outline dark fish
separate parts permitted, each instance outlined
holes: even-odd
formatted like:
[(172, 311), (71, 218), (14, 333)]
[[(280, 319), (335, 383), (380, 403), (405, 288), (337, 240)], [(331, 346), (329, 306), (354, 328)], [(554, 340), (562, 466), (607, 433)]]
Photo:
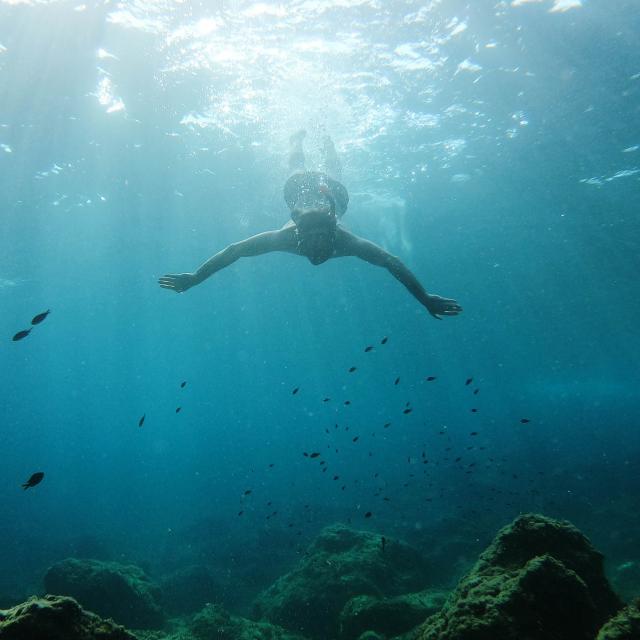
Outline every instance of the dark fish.
[(243, 512), (242, 510), (238, 512), (238, 516), (242, 516), (244, 512), (244, 510)]
[(381, 548), (383, 553), (385, 550), (387, 540), (386, 540), (385, 536), (381, 536)]
[(308, 455), (310, 456), (308, 457), (312, 458), (316, 458), (320, 456), (321, 454), (318, 452), (314, 452)]
[(525, 418), (521, 418), (523, 419), (520, 419), (520, 423), (525, 424), (530, 422), (530, 419)]
[(400, 381), (400, 379), (401, 378), (397, 377), (394, 382), (394, 385), (398, 385)]
[(250, 489), (248, 489), (244, 491), (244, 495), (246, 496), (251, 494), (252, 492), (252, 490)]
[(351, 373), (356, 371), (357, 369), (357, 367), (353, 366), (351, 368), (350, 366), (349, 372)]
[(411, 408), (407, 408), (403, 410), (404, 415), (409, 414), (413, 411), (412, 410)]
[(44, 472), (37, 472), (31, 475), (31, 476), (22, 486), (24, 490), (35, 486), (39, 484), (43, 480), (44, 476)]
[(330, 398), (329, 397), (325, 397), (323, 400), (323, 402), (329, 402), (330, 400)]
[(303, 452), (303, 456), (305, 457), (309, 457), (309, 454), (307, 452)]
[(432, 381), (436, 380), (436, 376), (428, 376), (426, 379), (426, 381)]
[(465, 386), (466, 386), (470, 385), (473, 381), (473, 378), (471, 377), (466, 379)]
[(365, 519), (366, 518), (368, 518), (372, 517), (372, 512), (369, 511), (364, 514)]
[(334, 481), (339, 479), (341, 477), (338, 475), (334, 475), (333, 478)]
[(388, 339), (389, 338), (385, 336), (381, 341), (381, 345), (382, 343), (383, 345), (387, 343)]
[(47, 311), (40, 313), (34, 317), (31, 321), (31, 325), (36, 325), (40, 323), (46, 319), (50, 312), (50, 310), (47, 310)]
[(184, 388), (186, 386), (187, 382), (185, 381), (183, 381), (180, 385), (181, 388)]
[(349, 400), (347, 400), (345, 401), (344, 402), (345, 405), (350, 405), (351, 403), (351, 401)]
[(473, 394), (476, 395), (479, 393), (479, 389), (477, 387), (475, 390), (474, 388)]
[(292, 395), (296, 395), (298, 393), (299, 389), (299, 387), (297, 387), (292, 390)]
[(12, 340), (14, 341), (18, 341), (23, 339), (27, 336), (28, 336), (31, 331), (31, 329), (27, 329), (29, 330), (22, 330), (18, 332), (13, 336)]
[(275, 463), (271, 463), (267, 466), (269, 466), (269, 468), (273, 468), (275, 465)]
[(143, 415), (139, 420), (138, 426), (141, 427), (143, 426), (146, 416), (146, 414), (143, 414)]
[(364, 350), (365, 353), (367, 353), (373, 350), (373, 346), (369, 345), (371, 346), (367, 346)]
[(352, 440), (354, 443), (358, 441), (359, 437), (360, 436), (355, 436)]
[(472, 436), (477, 436), (478, 434), (478, 432), (474, 432), (476, 431), (472, 432), (469, 434)]
[(473, 408), (472, 407), (471, 412), (475, 413), (479, 410), (477, 408)]
[(384, 424), (383, 427), (384, 428), (388, 428), (388, 427), (392, 425), (390, 424), (392, 423), (388, 422)]
[(181, 407), (177, 407), (175, 411), (176, 415), (178, 413), (180, 413), (181, 409)]

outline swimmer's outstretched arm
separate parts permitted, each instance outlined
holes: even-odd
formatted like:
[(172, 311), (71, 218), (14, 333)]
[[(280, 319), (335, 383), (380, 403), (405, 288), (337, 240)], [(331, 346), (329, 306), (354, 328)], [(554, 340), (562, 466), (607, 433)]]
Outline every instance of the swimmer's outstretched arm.
[(158, 279), (161, 287), (180, 293), (185, 291), (202, 282), (215, 273), (233, 263), (239, 258), (255, 256), (275, 251), (284, 251), (295, 252), (296, 248), (295, 233), (291, 226), (286, 226), (279, 230), (269, 231), (258, 234), (236, 243), (231, 244), (210, 258), (193, 273), (167, 274)]
[(412, 295), (425, 307), (434, 318), (441, 320), (440, 316), (454, 316), (460, 313), (462, 309), (455, 300), (427, 293), (414, 274), (404, 265), (400, 259), (390, 254), (381, 247), (372, 242), (359, 237), (343, 229), (340, 229), (340, 244), (341, 250), (335, 255), (354, 256), (375, 265), (384, 267), (409, 290)]

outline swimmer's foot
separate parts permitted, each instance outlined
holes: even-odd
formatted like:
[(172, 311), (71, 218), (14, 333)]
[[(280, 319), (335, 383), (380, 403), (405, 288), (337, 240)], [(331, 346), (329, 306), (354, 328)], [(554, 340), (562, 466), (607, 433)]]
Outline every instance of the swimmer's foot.
[(302, 144), (302, 142), (306, 136), (306, 129), (301, 129), (296, 132), (290, 137), (290, 142), (291, 146), (297, 146)]

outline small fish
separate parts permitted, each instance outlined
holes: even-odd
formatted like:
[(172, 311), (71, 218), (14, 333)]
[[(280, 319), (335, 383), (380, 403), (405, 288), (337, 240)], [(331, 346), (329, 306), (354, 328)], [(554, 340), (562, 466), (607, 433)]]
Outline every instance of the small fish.
[(473, 395), (477, 395), (479, 393), (479, 389), (478, 388), (474, 389), (473, 394)]
[(181, 388), (184, 388), (186, 386), (187, 382), (185, 381), (183, 381), (180, 385)]
[(521, 418), (520, 421), (520, 423), (525, 424), (530, 422), (530, 419), (525, 418)]
[(27, 329), (29, 330), (22, 330), (18, 332), (13, 336), (12, 340), (14, 341), (18, 341), (23, 339), (28, 336), (31, 331), (31, 329)]
[(477, 408), (473, 408), (472, 407), (471, 412), (475, 413), (479, 411), (478, 410)]
[(466, 386), (470, 385), (473, 381), (473, 378), (471, 377), (469, 378), (467, 378), (465, 382), (465, 386)]
[(383, 345), (387, 343), (388, 339), (389, 338), (385, 336), (381, 341), (381, 345), (382, 343)]
[(44, 472), (37, 472), (33, 474), (26, 482), (22, 484), (23, 489), (25, 490), (29, 488), (33, 487), (39, 484), (43, 480), (44, 476)]
[(36, 325), (40, 323), (46, 319), (50, 312), (50, 310), (37, 314), (31, 321), (31, 325)]
[(316, 458), (320, 456), (321, 454), (318, 452), (314, 452), (310, 454), (309, 455), (308, 457), (312, 458)]
[(474, 431), (472, 432), (470, 432), (470, 436), (477, 436), (478, 434), (478, 432)]
[(384, 427), (385, 429), (391, 426), (391, 424), (392, 423), (388, 422), (383, 425), (383, 429)]
[(352, 440), (354, 443), (358, 441), (359, 437), (360, 436), (355, 436)]
[(146, 414), (143, 414), (141, 418), (139, 419), (138, 426), (141, 427), (143, 426), (146, 416)]
[(430, 382), (435, 380), (438, 378), (435, 376), (428, 376), (426, 379), (426, 381)]
[(178, 413), (180, 413), (181, 409), (181, 407), (177, 407), (175, 410), (176, 415)]
[(381, 536), (381, 549), (383, 553), (384, 553), (386, 545), (387, 540), (386, 540), (385, 536)]
[(299, 387), (297, 387), (292, 390), (292, 395), (296, 395), (298, 393), (299, 389)]
[(355, 372), (357, 369), (357, 367), (353, 366), (351, 368), (350, 366), (349, 373)]
[(334, 481), (339, 479), (341, 477), (338, 475), (334, 475), (333, 478)]
[(345, 402), (344, 400), (344, 405), (348, 405), (347, 406), (351, 404), (351, 401), (350, 400), (346, 400)]
[(329, 397), (325, 397), (323, 400), (324, 403), (325, 401), (325, 403), (330, 401), (330, 398)]
[(364, 514), (365, 519), (366, 517), (367, 519), (372, 517), (372, 512), (369, 511)]
[(373, 346), (369, 345), (364, 350), (365, 353), (367, 353), (373, 350)]
[(394, 382), (394, 385), (398, 385), (400, 381), (400, 377), (397, 377)]
[(403, 410), (403, 413), (406, 415), (411, 413), (412, 411), (412, 409), (411, 408), (407, 408)]
[(244, 491), (244, 495), (246, 496), (251, 494), (252, 492), (252, 490), (250, 489), (248, 489)]
[(269, 468), (273, 468), (275, 465), (275, 463), (271, 463), (267, 466), (269, 466)]
[(244, 512), (243, 510), (242, 510), (238, 512), (238, 516), (242, 516)]
[(309, 457), (309, 454), (307, 452), (303, 452), (303, 456), (305, 457)]

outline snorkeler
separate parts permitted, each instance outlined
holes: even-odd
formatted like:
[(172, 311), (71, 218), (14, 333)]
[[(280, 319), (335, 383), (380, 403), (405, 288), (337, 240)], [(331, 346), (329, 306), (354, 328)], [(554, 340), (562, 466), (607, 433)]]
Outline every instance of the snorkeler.
[(284, 187), (284, 198), (291, 212), (291, 219), (279, 230), (266, 231), (230, 245), (210, 258), (193, 273), (167, 274), (158, 279), (161, 287), (181, 293), (202, 282), (215, 273), (243, 257), (250, 257), (276, 251), (292, 253), (305, 257), (316, 266), (333, 258), (353, 256), (377, 266), (385, 267), (435, 318), (458, 315), (462, 309), (455, 300), (427, 293), (415, 276), (400, 260), (379, 246), (348, 231), (339, 222), (347, 208), (349, 198), (346, 188), (340, 183), (341, 167), (333, 142), (329, 136), (325, 136), (322, 148), (325, 172), (306, 171), (302, 142), (306, 133), (302, 130), (290, 137), (289, 169), (292, 173)]

